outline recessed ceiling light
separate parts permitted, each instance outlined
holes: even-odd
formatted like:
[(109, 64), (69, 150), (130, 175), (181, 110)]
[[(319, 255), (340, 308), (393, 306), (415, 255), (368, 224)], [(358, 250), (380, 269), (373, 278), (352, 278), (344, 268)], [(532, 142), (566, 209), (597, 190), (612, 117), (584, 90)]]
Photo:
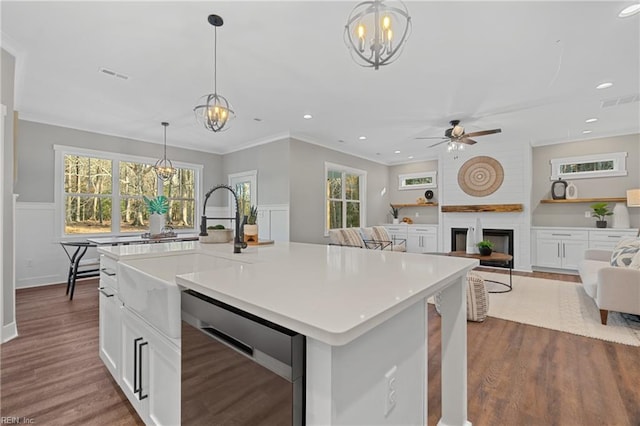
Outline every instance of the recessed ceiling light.
[(590, 118), (586, 120), (585, 119), (585, 123), (592, 123), (598, 121), (598, 119), (596, 118)]
[(620, 12), (618, 16), (622, 18), (629, 17), (634, 15), (640, 13), (640, 3), (636, 3), (625, 8)]
[(613, 86), (613, 83), (609, 82), (605, 82), (600, 84), (595, 88), (598, 89), (602, 89), (609, 88)]
[(394, 151), (395, 154), (399, 154), (402, 152), (399, 150)]
[(415, 157), (413, 156), (409, 156), (408, 159), (412, 159)]
[(365, 140), (368, 138), (365, 136), (359, 136), (359, 140)]
[(313, 118), (311, 114), (307, 114), (303, 115), (303, 118), (308, 120)]
[(586, 130), (582, 131), (583, 134), (587, 134), (592, 133), (592, 130)]

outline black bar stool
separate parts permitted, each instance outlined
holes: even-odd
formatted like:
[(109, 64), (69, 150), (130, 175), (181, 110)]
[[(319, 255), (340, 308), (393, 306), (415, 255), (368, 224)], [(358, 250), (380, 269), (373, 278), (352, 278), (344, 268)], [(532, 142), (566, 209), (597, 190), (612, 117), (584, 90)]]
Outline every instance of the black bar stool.
[(98, 259), (88, 259), (82, 260), (89, 247), (97, 247), (97, 245), (89, 242), (60, 242), (70, 262), (68, 274), (66, 294), (69, 294), (72, 301), (75, 288), (76, 279), (81, 278), (94, 277), (99, 276), (100, 272)]

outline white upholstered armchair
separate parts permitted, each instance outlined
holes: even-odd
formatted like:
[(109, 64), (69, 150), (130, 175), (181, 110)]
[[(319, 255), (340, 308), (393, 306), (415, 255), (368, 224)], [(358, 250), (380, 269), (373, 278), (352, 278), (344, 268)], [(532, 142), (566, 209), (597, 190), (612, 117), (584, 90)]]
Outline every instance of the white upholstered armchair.
[(630, 266), (611, 266), (612, 250), (587, 249), (579, 267), (580, 276), (586, 293), (593, 298), (600, 311), (602, 325), (606, 324), (609, 310), (640, 315), (640, 270)]

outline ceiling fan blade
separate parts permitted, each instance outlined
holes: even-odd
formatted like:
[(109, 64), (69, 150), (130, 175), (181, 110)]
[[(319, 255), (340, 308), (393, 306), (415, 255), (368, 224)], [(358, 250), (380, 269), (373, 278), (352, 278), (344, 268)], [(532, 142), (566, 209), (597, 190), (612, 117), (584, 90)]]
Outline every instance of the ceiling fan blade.
[(462, 139), (457, 140), (457, 142), (466, 144), (471, 145), (478, 143), (474, 140), (467, 137), (460, 138)]
[(434, 139), (447, 140), (450, 138), (438, 137), (416, 137), (413, 139), (421, 139), (419, 140), (428, 139)]
[(428, 146), (428, 148), (434, 147), (439, 145), (448, 141), (448, 139), (447, 139), (445, 140), (444, 140), (440, 142), (438, 142), (432, 145)]
[(492, 130), (488, 130), (473, 132), (469, 133), (464, 135), (464, 137), (474, 137), (481, 136), (498, 133), (501, 133), (501, 129), (494, 129)]

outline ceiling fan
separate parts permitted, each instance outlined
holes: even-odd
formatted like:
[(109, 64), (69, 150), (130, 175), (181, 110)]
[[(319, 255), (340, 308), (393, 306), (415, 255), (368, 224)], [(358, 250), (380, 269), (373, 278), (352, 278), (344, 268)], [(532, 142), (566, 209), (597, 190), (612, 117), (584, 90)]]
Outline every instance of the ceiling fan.
[(452, 127), (446, 130), (444, 137), (417, 137), (414, 139), (440, 139), (442, 140), (428, 147), (430, 148), (446, 142), (471, 145), (477, 143), (476, 141), (470, 138), (498, 133), (501, 133), (501, 129), (496, 129), (472, 132), (466, 134), (464, 129), (460, 124), (460, 120), (452, 120), (449, 122)]

